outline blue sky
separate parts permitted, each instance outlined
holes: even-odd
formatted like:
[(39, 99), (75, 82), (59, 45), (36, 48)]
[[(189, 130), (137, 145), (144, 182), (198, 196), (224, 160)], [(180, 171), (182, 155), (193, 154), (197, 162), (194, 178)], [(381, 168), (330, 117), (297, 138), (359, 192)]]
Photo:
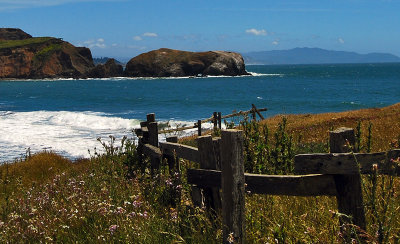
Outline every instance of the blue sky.
[(90, 47), (94, 56), (124, 57), (129, 58), (144, 52), (164, 47), (192, 51), (225, 50), (241, 52), (288, 49), (298, 47), (317, 47), (332, 50), (354, 51), (359, 53), (386, 52), (400, 56), (400, 0), (288, 0), (282, 1), (256, 0), (252, 1), (230, 0), (200, 0), (194, 1), (184, 0), (16, 0), (0, 0), (0, 27), (15, 27), (20, 28), (34, 36), (49, 36), (60, 37), (75, 45)]

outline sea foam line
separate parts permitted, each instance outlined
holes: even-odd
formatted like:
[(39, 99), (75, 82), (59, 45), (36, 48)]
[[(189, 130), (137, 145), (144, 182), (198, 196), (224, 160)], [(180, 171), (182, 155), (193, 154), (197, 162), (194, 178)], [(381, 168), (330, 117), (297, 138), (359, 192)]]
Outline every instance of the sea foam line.
[[(95, 112), (47, 111), (23, 112), (0, 111), (0, 163), (9, 162), (24, 156), (28, 148), (33, 153), (39, 152), (45, 150), (53, 151), (62, 155), (73, 159), (78, 158), (88, 158), (90, 155), (88, 151), (89, 149), (93, 154), (95, 147), (98, 152), (103, 152), (102, 145), (96, 140), (100, 137), (102, 141), (109, 142), (109, 136), (114, 136), (116, 139), (117, 146), (124, 136), (136, 140), (133, 130), (140, 127), (140, 121), (135, 119), (126, 119), (118, 117), (112, 117), (108, 114)], [(159, 121), (159, 129), (168, 124), (170, 129), (183, 127), (193, 125), (195, 121), (179, 121), (172, 120), (168, 121)], [(166, 137), (174, 135), (181, 137), (197, 133), (197, 129), (191, 129), (180, 132), (176, 132), (159, 135), (159, 140), (164, 142)], [(202, 124), (203, 129), (208, 129), (212, 127), (211, 123)]]

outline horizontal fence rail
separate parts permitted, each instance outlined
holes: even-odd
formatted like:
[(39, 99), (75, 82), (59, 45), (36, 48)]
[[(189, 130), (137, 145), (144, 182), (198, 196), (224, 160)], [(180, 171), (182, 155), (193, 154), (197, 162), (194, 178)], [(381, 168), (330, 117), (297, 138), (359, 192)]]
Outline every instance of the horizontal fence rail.
[(195, 162), (199, 162), (199, 152), (197, 148), (189, 146), (176, 143), (164, 142), (160, 142), (159, 145), (164, 154), (172, 156), (176, 155), (177, 157), (185, 159), (191, 161)]
[(385, 152), (371, 153), (340, 153), (318, 154), (303, 154), (295, 156), (295, 172), (300, 174), (303, 173), (328, 174), (356, 174), (360, 173), (365, 174), (369, 174), (373, 172), (374, 168), (376, 168), (380, 174), (394, 174), (398, 176), (400, 175), (400, 165), (395, 163), (390, 159), (398, 158), (400, 155), (400, 149)]
[[(330, 196), (336, 196), (337, 194), (334, 179), (332, 175), (324, 175), (320, 174), (310, 175), (261, 175), (244, 173), (247, 193), (260, 194), (277, 195), (300, 196), (319, 196), (323, 195)], [(187, 177), (188, 183), (194, 184), (201, 187), (216, 187), (221, 188), (221, 171), (216, 170), (196, 169), (187, 169)]]

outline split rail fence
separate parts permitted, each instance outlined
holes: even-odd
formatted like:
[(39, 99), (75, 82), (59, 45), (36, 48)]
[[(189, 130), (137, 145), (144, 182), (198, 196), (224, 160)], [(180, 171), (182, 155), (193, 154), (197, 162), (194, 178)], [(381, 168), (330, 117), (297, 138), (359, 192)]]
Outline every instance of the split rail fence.
[[(158, 142), (157, 125), (154, 114), (147, 114), (147, 121), (142, 123), (142, 128), (136, 130), (139, 139), (138, 154), (150, 156), (152, 172), (158, 168), (161, 162), (162, 158), (166, 158), (170, 168), (178, 167), (176, 157), (199, 163), (199, 169), (187, 169), (187, 182), (193, 184), (192, 191), (192, 198), (195, 205), (202, 206), (217, 212), (222, 211), (222, 219), (223, 239), (226, 244), (229, 236), (233, 234), (235, 243), (245, 243), (245, 192), (249, 191), (253, 194), (284, 195), (293, 196), (333, 196), (337, 198), (338, 211), (344, 215), (340, 219), (340, 224), (351, 223), (356, 225), (365, 230), (366, 226), (360, 175), (373, 173), (375, 163), (380, 174), (389, 174), (400, 175), (400, 168), (392, 159), (400, 157), (400, 150), (365, 154), (366, 153), (348, 153), (355, 142), (354, 129), (342, 128), (330, 132), (330, 153), (324, 154), (303, 154), (295, 156), (295, 175), (261, 175), (244, 173), (243, 150), (243, 132), (239, 130), (222, 130), (220, 139), (209, 136), (199, 136), (197, 142), (199, 148), (183, 145), (177, 143), (177, 137), (167, 138), (167, 142)], [(351, 216), (350, 220), (345, 216)]]
[(202, 136), (202, 124), (210, 122), (213, 122), (213, 126), (214, 130), (219, 129), (217, 128), (222, 129), (222, 120), (225, 119), (240, 116), (246, 116), (251, 113), (252, 117), (252, 118), (255, 122), (257, 115), (263, 120), (264, 118), (261, 112), (267, 111), (267, 108), (263, 108), (259, 109), (253, 104), (252, 103), (252, 108), (249, 110), (236, 112), (228, 115), (222, 116), (222, 112), (214, 112), (212, 116), (210, 118), (202, 120), (198, 120), (193, 126), (189, 126), (173, 129), (160, 130), (159, 133), (169, 133), (177, 131), (180, 131), (197, 128), (198, 130), (198, 136)]

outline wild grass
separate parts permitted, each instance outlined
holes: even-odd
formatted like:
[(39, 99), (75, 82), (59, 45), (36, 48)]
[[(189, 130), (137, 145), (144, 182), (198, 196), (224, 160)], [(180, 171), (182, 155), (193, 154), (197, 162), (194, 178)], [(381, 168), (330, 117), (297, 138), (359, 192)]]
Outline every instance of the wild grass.
[[(191, 162), (181, 160), (179, 170), (171, 171), (164, 163), (156, 175), (150, 175), (150, 163), (139, 164), (133, 138), (124, 138), (120, 146), (116, 146), (115, 139), (111, 136), (109, 141), (99, 141), (105, 149), (104, 155), (94, 152), (90, 159), (74, 162), (50, 152), (39, 153), (19, 162), (0, 166), (0, 243), (22, 242), (69, 243), (75, 242), (116, 243), (222, 243), (221, 221), (203, 209), (194, 206), (191, 200), (191, 187), (184, 176), (187, 168), (196, 166)], [(399, 121), (400, 105), (377, 110), (366, 110), (334, 114), (277, 116), (257, 124), (245, 119), (241, 124), (245, 137), (245, 166), (247, 172), (270, 174), (293, 174), (293, 156), (298, 153), (328, 152), (328, 133), (330, 129), (342, 126), (356, 127), (359, 148), (361, 152), (384, 150), (396, 147), (400, 133)], [(339, 223), (335, 197), (299, 197), (256, 195), (251, 193), (246, 195), (246, 238), (248, 243), (332, 243), (345, 242)], [(365, 234), (360, 240), (371, 243), (398, 243), (400, 230), (400, 209), (399, 178), (375, 174), (363, 176), (363, 190), (368, 227)], [(196, 144), (191, 140), (186, 144)], [(400, 159), (392, 159), (398, 163)]]
[(53, 39), (55, 39), (56, 38), (48, 37), (36, 37), (34, 38), (30, 38), (22, 40), (12, 40), (0, 41), (0, 49), (7, 48), (12, 48), (24, 46), (29, 45), (41, 44)]

